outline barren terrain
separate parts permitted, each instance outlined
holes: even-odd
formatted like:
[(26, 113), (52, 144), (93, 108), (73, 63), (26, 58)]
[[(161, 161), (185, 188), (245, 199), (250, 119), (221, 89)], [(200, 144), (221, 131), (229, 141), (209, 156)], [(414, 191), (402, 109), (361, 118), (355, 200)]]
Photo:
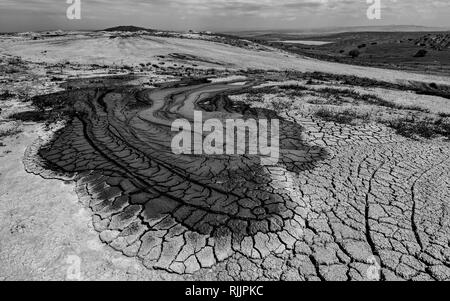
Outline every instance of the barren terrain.
[[(5, 35), (0, 37), (0, 280), (68, 280), (71, 255), (80, 259), (82, 280), (450, 280), (450, 179), (450, 82), (448, 77), (319, 61), (247, 41), (202, 34), (98, 32)], [(170, 148), (173, 135), (169, 125), (177, 118), (193, 120), (193, 110), (202, 111), (204, 118), (229, 119), (280, 119), (280, 159), (277, 165), (263, 166), (257, 155), (175, 155)]]

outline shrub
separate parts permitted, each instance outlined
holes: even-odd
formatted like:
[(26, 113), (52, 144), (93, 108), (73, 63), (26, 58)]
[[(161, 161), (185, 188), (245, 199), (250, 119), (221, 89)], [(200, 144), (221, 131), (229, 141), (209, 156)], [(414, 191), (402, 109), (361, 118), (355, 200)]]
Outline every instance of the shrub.
[(5, 100), (11, 98), (15, 96), (16, 95), (9, 92), (11, 91), (7, 90), (5, 91), (0, 93), (0, 100)]
[(414, 56), (414, 57), (418, 58), (425, 57), (427, 53), (427, 50), (422, 49), (418, 51)]
[(354, 49), (350, 51), (349, 54), (352, 58), (355, 58), (359, 56), (360, 55), (360, 51), (356, 49)]

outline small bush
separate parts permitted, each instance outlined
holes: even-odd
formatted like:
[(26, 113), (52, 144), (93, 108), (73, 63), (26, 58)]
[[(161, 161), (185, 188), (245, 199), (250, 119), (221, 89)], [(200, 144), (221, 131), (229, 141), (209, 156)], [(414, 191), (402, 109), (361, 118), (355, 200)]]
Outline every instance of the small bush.
[(422, 49), (418, 51), (414, 56), (414, 57), (418, 58), (425, 57), (427, 54), (427, 50)]
[(6, 100), (10, 98), (15, 97), (15, 95), (9, 92), (11, 91), (7, 90), (1, 93), (0, 94), (0, 100)]
[(8, 62), (8, 64), (15, 66), (20, 65), (24, 64), (23, 63), (22, 59), (19, 57), (11, 57), (13, 58), (9, 58), (7, 62)]
[(356, 58), (360, 56), (360, 51), (356, 49), (354, 49), (349, 52), (349, 56), (353, 57), (351, 58)]

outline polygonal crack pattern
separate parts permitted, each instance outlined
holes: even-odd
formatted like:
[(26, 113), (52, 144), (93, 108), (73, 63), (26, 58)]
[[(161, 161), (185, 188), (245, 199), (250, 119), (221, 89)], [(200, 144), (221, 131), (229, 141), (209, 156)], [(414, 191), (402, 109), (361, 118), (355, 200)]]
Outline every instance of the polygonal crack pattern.
[(263, 257), (250, 259), (254, 251), (263, 249), (269, 244), (270, 234), (259, 234), (255, 236), (254, 243), (241, 246), (241, 250), (246, 250), (247, 256), (236, 255), (226, 263), (220, 264), (216, 271), (221, 280), (334, 280), (450, 280), (450, 268), (449, 236), (450, 230), (449, 207), (449, 159), (450, 151), (447, 143), (437, 144), (404, 141), (400, 143), (389, 143), (376, 145), (336, 147), (334, 157), (317, 168), (301, 173), (300, 180), (301, 199), (293, 217), (302, 225), (301, 239), (283, 240), (286, 245), (294, 249), (281, 254), (265, 253)]

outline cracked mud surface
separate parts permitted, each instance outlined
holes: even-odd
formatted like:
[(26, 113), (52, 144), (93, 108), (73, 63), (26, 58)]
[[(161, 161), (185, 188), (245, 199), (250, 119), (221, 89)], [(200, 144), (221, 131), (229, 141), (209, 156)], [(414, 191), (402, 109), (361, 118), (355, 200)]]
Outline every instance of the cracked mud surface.
[[(449, 217), (449, 145), (444, 142), (425, 143), (401, 138), (384, 127), (375, 125), (353, 126), (328, 123), (302, 118), (291, 112), (283, 118), (268, 110), (251, 108), (231, 101), (224, 95), (241, 87), (223, 83), (217, 84), (181, 85), (150, 90), (122, 89), (100, 90), (84, 90), (77, 94), (74, 105), (77, 114), (50, 142), (39, 141), (28, 149), (24, 164), (28, 171), (42, 176), (76, 180), (77, 193), (81, 201), (92, 210), (94, 226), (102, 241), (126, 256), (139, 258), (146, 267), (201, 279), (240, 280), (367, 280), (369, 269), (375, 265), (371, 258), (376, 257), (380, 280), (450, 280)], [(171, 121), (180, 118), (192, 119), (193, 108), (203, 111), (204, 118), (280, 118), (281, 157), (278, 166), (261, 166), (257, 156), (176, 156), (171, 151)]]

